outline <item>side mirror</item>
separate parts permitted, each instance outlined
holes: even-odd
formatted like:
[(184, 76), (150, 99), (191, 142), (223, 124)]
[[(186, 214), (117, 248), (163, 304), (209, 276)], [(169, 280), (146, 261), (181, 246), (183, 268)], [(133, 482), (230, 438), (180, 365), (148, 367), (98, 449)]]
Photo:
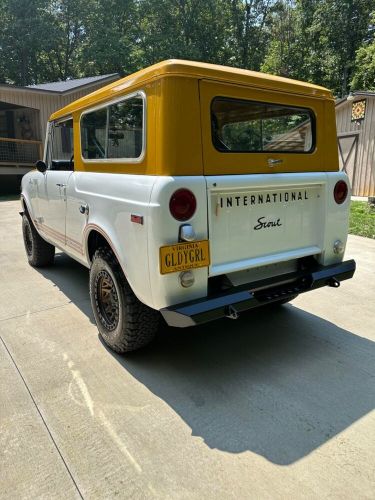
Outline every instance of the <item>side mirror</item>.
[(44, 161), (40, 160), (38, 160), (35, 165), (36, 169), (40, 172), (43, 173), (47, 170), (47, 166)]

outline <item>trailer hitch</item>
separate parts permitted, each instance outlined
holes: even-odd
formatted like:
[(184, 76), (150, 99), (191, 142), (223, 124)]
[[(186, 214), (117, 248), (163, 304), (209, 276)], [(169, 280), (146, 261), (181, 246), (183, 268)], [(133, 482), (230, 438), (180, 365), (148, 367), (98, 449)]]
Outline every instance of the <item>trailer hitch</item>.
[(334, 277), (332, 277), (328, 282), (328, 286), (337, 288), (340, 287), (340, 281), (339, 281)]

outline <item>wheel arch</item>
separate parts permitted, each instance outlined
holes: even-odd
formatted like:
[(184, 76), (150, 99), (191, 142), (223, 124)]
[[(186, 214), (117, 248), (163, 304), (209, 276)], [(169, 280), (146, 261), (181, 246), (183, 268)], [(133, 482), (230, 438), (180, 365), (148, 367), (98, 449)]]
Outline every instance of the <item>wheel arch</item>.
[(30, 210), (30, 206), (27, 200), (26, 199), (25, 195), (22, 193), (20, 196), (20, 200), (22, 208), (23, 211), (31, 218), (32, 218), (32, 214)]
[[(84, 250), (86, 263), (90, 269), (91, 267), (96, 248), (104, 245), (108, 247), (113, 253), (130, 287), (137, 298), (142, 302), (150, 307), (153, 307), (149, 286), (144, 287), (145, 277), (141, 277), (138, 272), (134, 272), (132, 265), (134, 255), (129, 255), (126, 250), (125, 243), (117, 240), (115, 232), (112, 238), (110, 234), (97, 224), (89, 223), (86, 227), (84, 233)], [(146, 277), (148, 279), (148, 272)]]
[(97, 248), (104, 245), (111, 249), (117, 260), (122, 268), (125, 275), (126, 274), (118, 254), (116, 251), (115, 246), (106, 232), (100, 227), (94, 224), (89, 224), (85, 230), (85, 245), (86, 259), (91, 266), (93, 256)]

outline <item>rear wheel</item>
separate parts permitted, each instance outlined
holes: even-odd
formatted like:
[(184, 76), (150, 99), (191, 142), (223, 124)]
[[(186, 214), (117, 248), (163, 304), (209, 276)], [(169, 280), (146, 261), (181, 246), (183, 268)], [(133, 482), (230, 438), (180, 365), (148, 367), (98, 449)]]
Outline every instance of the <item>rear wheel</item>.
[(29, 264), (35, 267), (45, 267), (54, 263), (55, 247), (47, 242), (39, 235), (29, 217), (25, 213), (22, 217), (22, 228), (24, 244)]
[(149, 343), (154, 337), (158, 328), (159, 320), (159, 313), (139, 301), (129, 286), (118, 262), (110, 249), (102, 247), (95, 252), (90, 272), (90, 298), (99, 333), (107, 345), (117, 352), (122, 353), (138, 349)]

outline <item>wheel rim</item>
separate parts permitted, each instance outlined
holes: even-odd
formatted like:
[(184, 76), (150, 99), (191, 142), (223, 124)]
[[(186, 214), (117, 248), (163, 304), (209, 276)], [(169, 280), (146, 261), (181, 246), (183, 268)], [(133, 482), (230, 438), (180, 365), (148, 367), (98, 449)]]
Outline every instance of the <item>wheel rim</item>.
[(97, 312), (101, 323), (108, 331), (112, 331), (117, 327), (119, 319), (119, 303), (118, 296), (114, 281), (108, 272), (103, 270), (97, 274), (95, 281), (95, 299)]
[(32, 248), (33, 246), (31, 229), (29, 224), (28, 222), (25, 226), (25, 245), (26, 251), (29, 256), (32, 254)]

